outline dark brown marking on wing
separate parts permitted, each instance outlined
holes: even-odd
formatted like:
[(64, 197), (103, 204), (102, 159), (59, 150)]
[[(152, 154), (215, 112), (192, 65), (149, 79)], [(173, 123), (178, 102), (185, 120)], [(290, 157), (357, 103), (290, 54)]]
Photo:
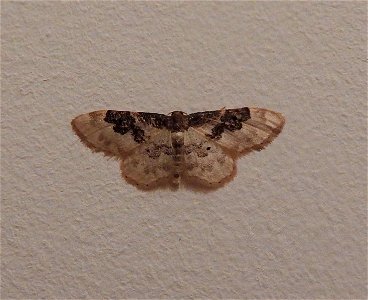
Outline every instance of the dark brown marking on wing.
[(225, 125), (222, 123), (218, 123), (212, 128), (211, 133), (211, 134), (206, 135), (213, 139), (220, 139), (225, 129)]
[(136, 115), (138, 121), (148, 125), (154, 126), (153, 127), (161, 129), (162, 128), (167, 128), (168, 126), (169, 120), (172, 119), (168, 116), (161, 114), (155, 113), (138, 112)]
[(242, 127), (242, 123), (250, 119), (250, 111), (248, 107), (244, 107), (244, 108), (235, 109), (231, 109), (225, 110), (223, 114), (220, 119), (221, 122), (217, 124), (212, 128), (212, 132), (208, 136), (213, 139), (220, 139), (222, 135), (225, 130), (233, 131), (240, 130)]
[(193, 127), (197, 127), (201, 126), (206, 123), (210, 122), (215, 119), (218, 119), (220, 116), (222, 111), (221, 110), (217, 110), (215, 111), (208, 111), (193, 113), (188, 115), (188, 126)]
[(133, 113), (133, 115), (137, 120), (137, 121), (154, 127), (160, 129), (164, 128), (172, 132), (180, 132), (184, 131), (188, 129), (188, 116), (184, 112), (180, 111), (172, 111), (169, 116), (161, 114), (141, 112)]
[(172, 132), (182, 132), (188, 129), (188, 116), (184, 112), (180, 111), (172, 111), (169, 116), (161, 114), (141, 112), (135, 113), (135, 115), (138, 121), (143, 123), (160, 129), (164, 128)]
[(138, 126), (134, 126), (132, 129), (132, 133), (134, 140), (138, 143), (143, 143), (141, 142), (145, 141), (144, 136), (144, 130), (143, 130), (139, 127)]
[(131, 132), (135, 142), (140, 143), (145, 142), (144, 134), (144, 130), (139, 127), (136, 123), (136, 120), (129, 111), (118, 111), (108, 110), (105, 116), (104, 121), (108, 123), (114, 124), (113, 129), (116, 133), (123, 135), (129, 132)]
[(249, 108), (245, 108), (222, 110), (198, 112), (187, 115), (181, 111), (174, 111), (168, 116), (162, 114), (141, 112), (133, 113), (126, 111), (118, 111), (108, 110), (104, 119), (108, 123), (114, 124), (113, 129), (116, 132), (122, 135), (130, 132), (137, 143), (143, 143), (145, 140), (145, 131), (136, 124), (140, 122), (146, 125), (150, 125), (158, 129), (165, 128), (172, 132), (182, 132), (188, 130), (189, 127), (199, 127), (207, 123), (218, 123), (212, 128), (212, 132), (208, 136), (213, 139), (220, 139), (225, 130), (234, 131), (242, 129), (242, 122), (244, 122), (250, 118), (250, 113)]

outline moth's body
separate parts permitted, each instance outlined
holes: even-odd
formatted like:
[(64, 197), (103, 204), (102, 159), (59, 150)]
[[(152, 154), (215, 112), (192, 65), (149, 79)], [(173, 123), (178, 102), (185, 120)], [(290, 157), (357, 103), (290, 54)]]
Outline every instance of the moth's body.
[(171, 138), (172, 146), (174, 154), (173, 153), (174, 166), (172, 182), (173, 185), (178, 186), (180, 182), (180, 178), (182, 175), (183, 168), (182, 167), (184, 160), (184, 132), (182, 131), (177, 131), (179, 132), (175, 132), (171, 133)]
[(84, 143), (94, 151), (101, 151), (110, 156), (114, 156), (121, 159), (121, 168), (124, 179), (142, 189), (149, 189), (164, 185), (178, 187), (181, 182), (212, 188), (218, 187), (232, 179), (235, 173), (235, 165), (234, 160), (241, 154), (254, 150), (261, 150), (276, 137), (283, 127), (284, 119), (281, 114), (264, 109), (243, 107), (238, 109), (226, 109), (188, 114), (180, 111), (175, 111), (167, 115), (153, 113), (104, 110), (81, 115), (71, 122), (74, 130)]

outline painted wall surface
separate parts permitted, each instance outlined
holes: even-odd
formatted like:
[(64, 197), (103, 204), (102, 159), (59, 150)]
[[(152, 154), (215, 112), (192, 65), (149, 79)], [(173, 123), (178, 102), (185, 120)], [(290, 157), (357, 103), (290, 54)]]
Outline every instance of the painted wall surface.
[[(366, 2), (59, 2), (7, 2), (2, 2), (1, 31), (2, 38), (1, 175), (1, 299), (199, 298), (346, 298), (365, 299), (367, 295), (366, 222), (367, 179)], [(205, 194), (183, 189), (176, 191), (142, 192), (121, 180), (118, 162), (93, 153), (81, 144), (71, 130), (70, 121), (79, 114), (105, 108), (166, 113), (175, 110), (190, 112), (248, 106), (264, 107), (282, 112), (288, 118), (284, 131), (266, 150), (239, 159), (237, 177), (222, 189)]]

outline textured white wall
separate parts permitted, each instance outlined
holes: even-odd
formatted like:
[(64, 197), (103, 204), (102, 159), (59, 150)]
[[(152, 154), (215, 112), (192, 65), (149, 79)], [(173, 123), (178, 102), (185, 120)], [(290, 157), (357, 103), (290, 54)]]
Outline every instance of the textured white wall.
[[(366, 2), (206, 2), (198, 3), (98, 2), (33, 2), (2, 2), (2, 143), (1, 147), (2, 205), (2, 298), (190, 298), (366, 298), (366, 245), (366, 151), (367, 147), (366, 126)], [(238, 161), (238, 176), (224, 188), (209, 194), (196, 193), (188, 190), (143, 192), (121, 181), (117, 162), (92, 153), (79, 142), (72, 132), (70, 122), (76, 115), (99, 109), (141, 110), (165, 113), (175, 110), (196, 111), (254, 105), (283, 112), (288, 121), (283, 132), (265, 151), (244, 157)]]

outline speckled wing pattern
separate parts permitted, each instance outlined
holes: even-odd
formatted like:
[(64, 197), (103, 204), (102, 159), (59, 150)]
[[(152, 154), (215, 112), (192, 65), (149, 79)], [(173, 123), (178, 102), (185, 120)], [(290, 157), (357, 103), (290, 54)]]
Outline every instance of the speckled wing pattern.
[(240, 155), (245, 154), (253, 150), (261, 150), (273, 140), (281, 131), (285, 121), (283, 115), (266, 109), (245, 107), (237, 109), (225, 109), (187, 114), (177, 110), (167, 115), (154, 113), (104, 110), (83, 114), (75, 118), (71, 123), (74, 131), (85, 145), (96, 152), (102, 152), (106, 155), (120, 159), (122, 176), (130, 183), (141, 189), (153, 189), (164, 186), (176, 188), (182, 183), (186, 185), (201, 188), (217, 188), (223, 185), (234, 177), (236, 168), (235, 161)]

